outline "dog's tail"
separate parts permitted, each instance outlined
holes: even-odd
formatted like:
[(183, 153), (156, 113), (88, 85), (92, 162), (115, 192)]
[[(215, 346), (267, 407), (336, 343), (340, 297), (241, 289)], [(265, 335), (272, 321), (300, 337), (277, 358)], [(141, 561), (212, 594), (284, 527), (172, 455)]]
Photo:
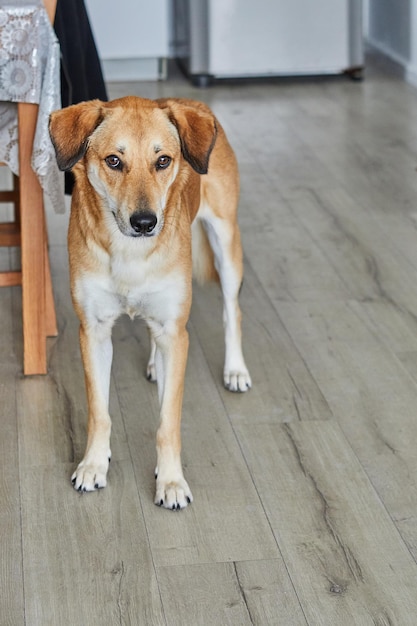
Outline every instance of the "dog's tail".
[(192, 224), (192, 247), (193, 269), (193, 275), (199, 283), (203, 283), (209, 281), (219, 282), (219, 276), (215, 267), (214, 259), (214, 255), (208, 239), (207, 234), (201, 221), (197, 217)]

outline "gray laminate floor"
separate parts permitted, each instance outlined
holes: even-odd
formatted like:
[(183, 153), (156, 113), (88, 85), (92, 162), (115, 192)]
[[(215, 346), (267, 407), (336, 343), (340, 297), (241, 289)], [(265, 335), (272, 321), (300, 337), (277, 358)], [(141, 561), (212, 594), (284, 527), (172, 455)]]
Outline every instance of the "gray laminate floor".
[[(78, 347), (77, 322), (70, 303), (65, 238), (68, 215), (49, 214), (50, 251), (60, 333), (49, 345), (49, 375), (23, 379), (19, 288), (0, 289), (0, 376), (1, 429), (0, 448), (0, 626), (228, 625), (339, 626), (416, 626), (417, 615), (417, 91), (380, 63), (371, 63), (362, 84), (343, 79), (224, 85), (198, 91), (178, 76), (163, 83), (110, 84), (110, 95), (183, 96), (202, 99), (210, 104), (226, 129), (239, 159), (242, 188), (240, 218), (245, 254), (246, 274), (241, 300), (244, 317), (244, 348), (254, 387), (247, 395), (232, 395), (221, 387), (223, 350), (221, 300), (217, 287), (196, 288), (189, 329), (191, 341), (183, 415), (183, 464), (196, 501), (180, 514), (153, 506), (157, 390), (144, 377), (148, 346), (146, 329), (140, 321), (120, 320), (115, 329), (111, 398), (113, 458), (106, 490), (82, 495), (71, 489), (70, 474), (83, 453), (86, 438), (83, 376)], [(0, 267), (16, 261), (4, 249), (0, 255)]]

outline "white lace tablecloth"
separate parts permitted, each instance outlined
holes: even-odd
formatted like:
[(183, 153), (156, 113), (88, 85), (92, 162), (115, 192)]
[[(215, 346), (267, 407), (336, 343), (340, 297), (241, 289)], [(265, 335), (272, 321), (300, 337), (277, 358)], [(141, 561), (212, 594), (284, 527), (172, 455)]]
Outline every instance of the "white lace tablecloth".
[(60, 53), (59, 44), (43, 4), (40, 0), (0, 0), (0, 160), (6, 163), (15, 174), (19, 175), (17, 102), (39, 103), (39, 110), (32, 157), (32, 166), (38, 177), (44, 191), (49, 197), (56, 212), (64, 212), (64, 177), (57, 167), (55, 153), (49, 136), (48, 127), (49, 115), (53, 110), (61, 108), (60, 83)]

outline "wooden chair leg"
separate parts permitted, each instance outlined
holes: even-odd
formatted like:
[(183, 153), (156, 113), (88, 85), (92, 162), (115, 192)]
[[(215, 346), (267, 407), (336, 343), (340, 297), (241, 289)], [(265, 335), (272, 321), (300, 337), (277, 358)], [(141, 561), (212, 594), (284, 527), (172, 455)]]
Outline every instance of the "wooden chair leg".
[(23, 331), (24, 341), (24, 375), (45, 374), (47, 370), (46, 353), (46, 318), (45, 267), (46, 233), (43, 199), (43, 193), (37, 177), (31, 166), (31, 158), (38, 111), (38, 105), (25, 103), (18, 103), (19, 145), (19, 167), (21, 238), (22, 286)]
[(46, 318), (45, 322), (46, 326), (46, 335), (49, 337), (53, 337), (58, 335), (58, 331), (55, 307), (54, 301), (53, 290), (50, 266), (47, 243), (47, 235), (45, 235), (45, 299), (45, 312)]
[[(21, 246), (21, 272), (11, 271), (0, 273), (0, 286), (11, 286), (22, 284), (23, 336), (23, 370), (25, 375), (47, 374), (46, 347), (46, 336), (57, 336), (57, 326), (47, 245), (47, 235), (42, 188), (36, 175), (32, 168), (31, 163), (39, 106), (35, 104), (18, 103), (19, 167), (19, 178), (14, 177), (14, 186), (12, 192), (1, 192), (1, 200), (13, 202), (15, 206), (15, 221), (0, 224), (0, 246)], [(49, 19), (53, 24), (57, 0), (44, 0)]]

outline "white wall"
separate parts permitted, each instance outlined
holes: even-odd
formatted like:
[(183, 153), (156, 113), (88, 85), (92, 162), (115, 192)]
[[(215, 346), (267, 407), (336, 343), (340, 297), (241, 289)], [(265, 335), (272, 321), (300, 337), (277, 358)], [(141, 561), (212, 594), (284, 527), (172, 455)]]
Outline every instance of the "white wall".
[(153, 73), (159, 74), (158, 60), (169, 57), (168, 0), (85, 0), (99, 55), (102, 61), (104, 75), (107, 80), (137, 80), (159, 77)]
[(412, 83), (417, 85), (417, 0), (367, 0), (368, 9), (367, 24), (367, 38), (370, 44), (397, 62), (404, 68), (406, 78)]

